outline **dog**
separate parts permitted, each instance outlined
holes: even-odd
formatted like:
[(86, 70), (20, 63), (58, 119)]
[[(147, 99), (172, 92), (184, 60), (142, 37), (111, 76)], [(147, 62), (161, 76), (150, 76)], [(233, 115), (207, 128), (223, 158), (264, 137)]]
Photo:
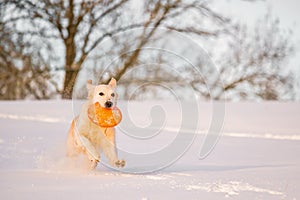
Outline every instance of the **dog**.
[(100, 152), (102, 151), (108, 159), (111, 166), (116, 167), (125, 167), (125, 161), (118, 159), (115, 141), (115, 131), (114, 127), (102, 127), (96, 124), (90, 119), (88, 115), (89, 107), (95, 103), (99, 103), (101, 107), (108, 109), (112, 109), (116, 107), (116, 103), (117, 95), (115, 91), (116, 85), (116, 81), (113, 77), (107, 85), (103, 84), (99, 85), (92, 85), (92, 81), (88, 79), (87, 84), (88, 96), (87, 100), (82, 107), (81, 111), (79, 115), (73, 119), (71, 126), (68, 133), (67, 144), (67, 156), (71, 157), (76, 156), (83, 154), (90, 160), (90, 170), (94, 169), (100, 161)]

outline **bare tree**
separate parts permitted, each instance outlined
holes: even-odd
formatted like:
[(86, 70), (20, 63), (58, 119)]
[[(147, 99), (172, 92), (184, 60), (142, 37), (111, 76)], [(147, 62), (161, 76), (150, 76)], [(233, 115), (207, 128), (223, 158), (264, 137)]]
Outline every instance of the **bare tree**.
[(56, 92), (56, 83), (52, 79), (52, 75), (49, 68), (46, 63), (42, 58), (37, 49), (29, 49), (25, 47), (26, 39), (23, 35), (17, 35), (7, 23), (4, 19), (4, 11), (5, 7), (0, 6), (0, 77), (0, 83), (1, 87), (0, 92), (0, 99), (5, 100), (12, 100), (29, 98), (40, 99), (47, 99), (52, 97)]
[(287, 68), (288, 59), (293, 53), (293, 46), (291, 43), (291, 33), (280, 30), (279, 19), (273, 19), (270, 14), (267, 14), (263, 20), (259, 21), (253, 31), (249, 31), (246, 27), (238, 26), (232, 30), (232, 35), (228, 44), (228, 50), (222, 54), (218, 62), (220, 67), (221, 78), (224, 83), (224, 91), (228, 99), (253, 99), (276, 100), (293, 99), (295, 96), (295, 92), (293, 87), (294, 77), (290, 70)]
[[(164, 1), (153, 0), (144, 2), (139, 1), (121, 0), (109, 0), (105, 1), (101, 0), (90, 1), (56, 0), (34, 1), (36, 0), (22, 0), (20, 1), (6, 1), (6, 4), (11, 5), (12, 12), (23, 13), (9, 19), (15, 23), (27, 21), (34, 28), (29, 31), (18, 30), (24, 34), (35, 34), (45, 38), (56, 38), (61, 41), (64, 47), (64, 67), (65, 73), (64, 84), (62, 94), (62, 98), (71, 98), (75, 81), (82, 64), (93, 49), (105, 39), (121, 32), (138, 27), (143, 28), (141, 35), (137, 36), (136, 50), (124, 60), (123, 66), (119, 66), (119, 71), (114, 76), (118, 79), (130, 68), (139, 56), (139, 50), (146, 44), (148, 39), (152, 37), (158, 27), (163, 26), (164, 21), (169, 21), (170, 26), (177, 23), (173, 20), (180, 20), (180, 15), (190, 10), (194, 10), (203, 16), (208, 15), (217, 18), (219, 17), (205, 6), (207, 4), (194, 1), (168, 0)], [(198, 29), (192, 29), (196, 34), (209, 34), (209, 32)], [(134, 13), (139, 9), (142, 11), (138, 16)], [(135, 3), (140, 5), (138, 9), (132, 5)], [(184, 27), (190, 30), (191, 27)]]
[[(59, 54), (58, 57), (64, 57), (58, 68), (65, 71), (63, 87), (61, 93), (63, 98), (71, 98), (75, 81), (84, 64), (88, 65), (87, 58), (98, 57), (95, 71), (100, 74), (105, 72), (119, 80), (127, 89), (131, 85), (140, 82), (142, 76), (136, 77), (129, 75), (131, 69), (149, 62), (149, 59), (156, 60), (158, 64), (170, 64), (168, 58), (155, 53), (144, 60), (143, 49), (159, 40), (162, 49), (170, 31), (180, 32), (196, 38), (216, 38), (233, 35), (229, 44), (229, 51), (219, 63), (221, 75), (212, 74), (211, 64), (203, 62), (203, 58), (199, 57), (197, 68), (204, 76), (195, 76), (195, 70), (182, 64), (171, 63), (180, 71), (191, 76), (190, 81), (182, 80), (182, 78), (166, 68), (160, 69), (150, 64), (146, 70), (139, 75), (148, 74), (147, 80), (152, 77), (153, 82), (166, 82), (170, 85), (177, 84), (190, 85), (206, 98), (214, 98), (219, 99), (224, 92), (244, 98), (248, 98), (252, 95), (266, 99), (280, 98), (279, 94), (274, 94), (279, 84), (284, 89), (289, 83), (289, 76), (279, 72), (284, 60), (288, 57), (288, 53), (281, 56), (273, 52), (281, 53), (289, 50), (290, 46), (284, 46), (286, 38), (277, 38), (278, 29), (273, 37), (279, 39), (280, 43), (273, 44), (273, 39), (263, 36), (266, 32), (260, 32), (252, 38), (242, 29), (232, 27), (230, 20), (210, 9), (208, 1), (188, 0), (151, 0), (147, 1), (129, 0), (80, 0), (76, 1), (72, 0), (7, 0), (2, 4), (9, 8), (10, 15), (6, 16), (7, 23), (12, 24), (16, 33), (25, 37), (29, 35), (39, 37), (44, 42), (55, 48), (58, 43), (64, 47), (62, 52), (53, 51), (49, 55)], [(115, 56), (120, 58), (106, 69), (104, 59), (114, 60)], [(108, 82), (108, 76), (99, 77), (99, 82)], [(252, 93), (247, 90), (252, 87), (258, 88)], [(223, 78), (224, 88), (220, 89), (220, 82)], [(48, 66), (54, 67), (50, 63), (57, 59), (50, 59)], [(237, 59), (236, 54), (242, 55), (242, 59)], [(26, 28), (20, 28), (20, 24), (26, 24)], [(161, 34), (161, 28), (167, 28), (165, 32)], [(236, 92), (245, 86), (245, 91)], [(36, 43), (31, 43), (30, 46), (36, 46)], [(272, 95), (265, 93), (272, 91)], [(245, 36), (250, 40), (244, 40)], [(244, 73), (237, 73), (239, 70)], [(249, 95), (242, 94), (249, 92)], [(258, 57), (263, 54), (263, 58)]]
[[(179, 89), (182, 91), (190, 86), (195, 90), (199, 92), (204, 99), (226, 99), (230, 100), (251, 99), (276, 100), (293, 99), (295, 95), (293, 75), (287, 67), (288, 59), (293, 53), (293, 46), (290, 39), (291, 33), (285, 31), (280, 29), (280, 25), (278, 20), (273, 18), (268, 14), (263, 20), (258, 21), (254, 30), (248, 29), (245, 25), (226, 23), (227, 27), (213, 31), (209, 31), (207, 35), (211, 38), (222, 41), (225, 51), (216, 53), (210, 53), (212, 57), (216, 62), (216, 66), (211, 63), (207, 55), (204, 55), (200, 52), (194, 53), (187, 50), (193, 49), (193, 45), (183, 47), (184, 52), (179, 52), (180, 55), (195, 63), (194, 67), (189, 64), (169, 55), (165, 55), (163, 51), (156, 53), (151, 52), (148, 50), (139, 50), (140, 57), (126, 69), (135, 68), (124, 76), (124, 71), (120, 83), (123, 88), (122, 91), (124, 98), (140, 98), (132, 93), (135, 89), (144, 84), (140, 89), (139, 93), (146, 93), (159, 94), (156, 98), (161, 97), (163, 88), (153, 86), (165, 85), (173, 90)], [(166, 43), (173, 37), (169, 30), (164, 34), (159, 34), (160, 38), (147, 41), (150, 46), (160, 47), (162, 49), (170, 49)], [(169, 29), (184, 32), (195, 37), (199, 36), (203, 38), (205, 34), (202, 28), (202, 35), (199, 35), (194, 27), (180, 27), (176, 26)], [(115, 58), (125, 52), (130, 52), (128, 47), (124, 47), (120, 52), (114, 53), (108, 50), (105, 55), (113, 54)], [(114, 61), (113, 66), (124, 66), (124, 58)], [(109, 69), (111, 74), (120, 74), (119, 67)], [(96, 74), (104, 74), (101, 67), (99, 70)], [(182, 73), (176, 75), (174, 69)], [(216, 47), (220, 46), (218, 41), (215, 42)], [(117, 37), (116, 44), (120, 41)], [(184, 45), (180, 40), (180, 46)], [(212, 70), (217, 66), (218, 70)], [(103, 57), (98, 58), (100, 61)], [(173, 66), (169, 68), (165, 66)], [(155, 91), (155, 87), (159, 92)]]

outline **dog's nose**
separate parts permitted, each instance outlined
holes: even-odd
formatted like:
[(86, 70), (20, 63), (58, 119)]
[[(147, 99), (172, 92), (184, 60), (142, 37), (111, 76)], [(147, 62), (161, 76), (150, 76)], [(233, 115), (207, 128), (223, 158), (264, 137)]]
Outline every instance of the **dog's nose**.
[(111, 101), (107, 101), (105, 104), (106, 109), (107, 108), (111, 108), (113, 104)]

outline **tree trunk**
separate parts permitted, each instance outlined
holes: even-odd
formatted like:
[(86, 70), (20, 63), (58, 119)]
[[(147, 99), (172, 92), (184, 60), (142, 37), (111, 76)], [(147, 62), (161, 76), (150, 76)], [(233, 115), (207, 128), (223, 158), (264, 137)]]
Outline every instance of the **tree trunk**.
[(72, 99), (73, 89), (75, 84), (76, 78), (78, 74), (79, 70), (66, 70), (64, 82), (64, 86), (62, 96), (63, 99)]

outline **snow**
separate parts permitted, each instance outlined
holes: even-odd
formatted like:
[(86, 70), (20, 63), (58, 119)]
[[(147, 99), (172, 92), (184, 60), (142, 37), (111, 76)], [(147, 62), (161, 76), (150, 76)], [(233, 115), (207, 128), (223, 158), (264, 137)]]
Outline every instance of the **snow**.
[[(155, 158), (147, 155), (166, 148), (174, 141), (176, 141), (181, 120), (179, 116), (183, 109), (194, 109), (186, 103), (181, 104), (181, 109), (176, 108), (177, 102), (168, 101), (146, 102), (131, 102), (129, 107), (125, 101), (118, 104), (123, 113), (128, 109), (130, 120), (123, 120), (117, 130), (117, 143), (120, 150), (120, 157), (126, 159), (127, 165), (123, 171), (114, 170), (106, 166), (104, 157), (102, 157), (104, 164), (99, 165), (93, 172), (85, 169), (84, 157), (76, 160), (65, 157), (65, 143), (70, 122), (81, 102), (72, 105), (72, 101), (22, 101), (10, 102), (2, 101), (0, 107), (0, 199), (145, 199), (275, 199), (300, 199), (299, 187), (300, 183), (300, 103), (292, 102), (273, 102), (253, 103), (249, 102), (233, 103), (225, 103), (225, 117), (221, 136), (212, 152), (205, 159), (199, 159), (199, 155), (205, 136), (209, 129), (213, 112), (212, 102), (199, 102), (199, 125), (196, 130), (188, 126), (181, 129), (183, 133), (181, 139), (192, 138), (191, 145), (188, 149), (175, 163), (165, 166), (160, 170), (156, 170), (163, 158), (163, 153)], [(144, 169), (152, 169), (156, 169), (151, 173), (137, 173)], [(141, 160), (135, 160), (134, 152)], [(133, 128), (137, 124), (144, 128)], [(162, 127), (157, 132), (157, 125)], [(190, 137), (193, 133), (197, 137)]]

